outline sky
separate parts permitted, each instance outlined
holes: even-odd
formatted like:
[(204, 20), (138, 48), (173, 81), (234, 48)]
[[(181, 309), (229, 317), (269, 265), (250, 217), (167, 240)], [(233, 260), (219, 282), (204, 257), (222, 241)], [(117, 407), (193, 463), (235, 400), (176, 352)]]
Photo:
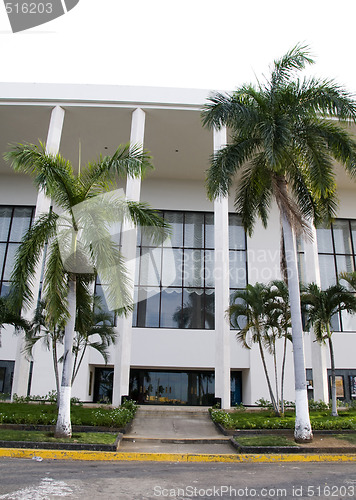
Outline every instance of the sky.
[(356, 93), (356, 75), (355, 32), (356, 0), (248, 0), (164, 0), (80, 0), (77, 6), (66, 14), (46, 24), (18, 33), (12, 33), (4, 5), (0, 5), (1, 82), (77, 83), (196, 88), (216, 90), (232, 90), (241, 84), (255, 81), (263, 75), (267, 76), (270, 63), (298, 43), (308, 44), (316, 63), (307, 73), (320, 77), (334, 79), (349, 90)]

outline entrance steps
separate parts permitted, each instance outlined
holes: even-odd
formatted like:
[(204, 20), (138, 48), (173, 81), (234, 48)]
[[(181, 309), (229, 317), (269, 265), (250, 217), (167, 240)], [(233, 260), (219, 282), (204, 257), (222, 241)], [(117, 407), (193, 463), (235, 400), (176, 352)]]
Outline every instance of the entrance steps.
[(229, 438), (221, 435), (211, 420), (207, 407), (144, 406), (139, 408), (134, 419), (130, 432), (122, 437), (119, 449), (124, 452), (144, 452), (185, 453), (231, 453), (232, 449)]

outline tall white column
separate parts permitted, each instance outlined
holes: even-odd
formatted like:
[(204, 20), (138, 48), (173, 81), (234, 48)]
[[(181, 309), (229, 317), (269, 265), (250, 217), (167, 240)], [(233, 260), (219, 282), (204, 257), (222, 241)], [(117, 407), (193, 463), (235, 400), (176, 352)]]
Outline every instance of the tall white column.
[[(215, 258), (215, 396), (221, 398), (221, 406), (225, 409), (230, 408), (231, 404), (230, 383), (230, 327), (228, 319), (226, 317), (226, 311), (229, 306), (229, 241), (228, 218), (228, 197), (220, 197), (214, 201), (214, 220)], [(217, 151), (226, 144), (226, 128), (219, 130), (214, 130), (214, 151)]]
[[(113, 405), (120, 405), (122, 397), (129, 395), (129, 382), (131, 358), (132, 314), (127, 315), (129, 316), (119, 318), (117, 327), (119, 339), (115, 352), (113, 386)], [(126, 260), (126, 266), (132, 285), (132, 298), (134, 293), (133, 286), (135, 273), (137, 230), (131, 223), (126, 222), (123, 226), (122, 231), (122, 246), (121, 251)], [(132, 114), (131, 131), (130, 141), (131, 145), (137, 145), (143, 148), (145, 124), (145, 113), (141, 108), (137, 108)], [(128, 176), (126, 186), (126, 198), (136, 202), (140, 200), (141, 178), (133, 178)]]
[[(316, 401), (321, 400), (325, 402), (329, 401), (327, 376), (326, 353), (326, 348), (325, 344), (320, 345), (316, 340), (313, 328), (311, 328), (310, 333), (312, 365), (313, 379), (313, 397)], [(320, 271), (317, 244), (316, 230), (313, 224), (311, 224), (312, 234), (313, 238), (312, 241), (305, 241), (304, 244), (305, 266), (306, 282), (308, 283), (315, 282), (319, 287), (321, 286)]]
[[(23, 354), (24, 342), (23, 335), (19, 335), (17, 342), (17, 349), (12, 390), (12, 395), (16, 394), (20, 396), (26, 396), (28, 388), (29, 370), (30, 364)], [(65, 112), (59, 105), (52, 109), (46, 144), (46, 149), (47, 153), (54, 154), (58, 153), (60, 144)], [(32, 292), (33, 294), (33, 304), (22, 313), (26, 319), (31, 320), (36, 306), (39, 293), (41, 274), (43, 262), (43, 254), (37, 266), (33, 282)], [(35, 214), (35, 221), (43, 214), (49, 212), (51, 200), (45, 196), (41, 189), (38, 193)]]

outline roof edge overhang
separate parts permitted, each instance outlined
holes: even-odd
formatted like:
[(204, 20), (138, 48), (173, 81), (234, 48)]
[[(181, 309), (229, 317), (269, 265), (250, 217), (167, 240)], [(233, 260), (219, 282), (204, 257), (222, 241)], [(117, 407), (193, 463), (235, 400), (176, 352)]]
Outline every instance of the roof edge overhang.
[(201, 109), (212, 91), (205, 89), (193, 89), (183, 88), (106, 85), (79, 84), (27, 83), (0, 83), (0, 104), (7, 104), (66, 105), (117, 106), (156, 108), (160, 107), (190, 109)]

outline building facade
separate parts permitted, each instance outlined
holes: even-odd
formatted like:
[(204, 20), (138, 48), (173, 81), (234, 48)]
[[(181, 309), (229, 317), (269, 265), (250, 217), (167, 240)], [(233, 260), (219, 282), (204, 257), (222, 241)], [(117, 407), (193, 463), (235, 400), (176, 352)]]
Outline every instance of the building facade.
[[(245, 349), (238, 343), (225, 314), (232, 293), (245, 287), (247, 283), (266, 282), (280, 277), (280, 255), (279, 214), (274, 206), (266, 231), (259, 222), (252, 237), (246, 236), (234, 208), (234, 196), (212, 202), (207, 199), (204, 182), (211, 155), (228, 141), (228, 131), (210, 131), (202, 128), (200, 114), (209, 92), (201, 90), (79, 85), (0, 84), (0, 151), (9, 151), (10, 144), (43, 141), (51, 153), (59, 152), (75, 166), (114, 152), (119, 144), (128, 143), (141, 145), (152, 154), (155, 169), (142, 180), (129, 179), (121, 185), (129, 199), (147, 201), (173, 227), (170, 242), (154, 248), (141, 232), (129, 238), (123, 230), (121, 244), (134, 285), (135, 308), (132, 315), (117, 320), (118, 342), (111, 349), (109, 362), (106, 366), (98, 352), (88, 349), (73, 387), (73, 394), (83, 401), (111, 401), (118, 405), (123, 396), (129, 395), (143, 404), (211, 405), (217, 397), (225, 408), (241, 402), (251, 406), (260, 398), (269, 398), (258, 348)], [(339, 272), (355, 269), (356, 247), (356, 187), (340, 169), (337, 176), (340, 203), (338, 217), (330, 228), (318, 228), (313, 241), (299, 244), (300, 277), (303, 282), (320, 281), (323, 288), (334, 283)], [(13, 172), (10, 165), (0, 158), (0, 249), (1, 295), (7, 294), (14, 255), (24, 233), (38, 215), (49, 210), (51, 202), (35, 190), (30, 178)], [(22, 335), (15, 335), (11, 326), (3, 329), (0, 351), (0, 393), (44, 395), (55, 388), (51, 355), (42, 343), (35, 346), (32, 361), (25, 360)], [(356, 396), (356, 320), (346, 314), (334, 319), (334, 339), (339, 397), (347, 401)], [(329, 356), (325, 349), (314, 342), (313, 335), (307, 332), (304, 339), (309, 395), (315, 399), (329, 400)], [(288, 345), (285, 399), (294, 400), (294, 385), (292, 348)], [(96, 284), (96, 292), (105, 298), (105, 284)], [(34, 292), (37, 297), (41, 273), (39, 269)], [(268, 355), (268, 367), (273, 370), (273, 359)], [(280, 358), (283, 342), (278, 347)]]

